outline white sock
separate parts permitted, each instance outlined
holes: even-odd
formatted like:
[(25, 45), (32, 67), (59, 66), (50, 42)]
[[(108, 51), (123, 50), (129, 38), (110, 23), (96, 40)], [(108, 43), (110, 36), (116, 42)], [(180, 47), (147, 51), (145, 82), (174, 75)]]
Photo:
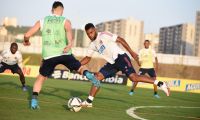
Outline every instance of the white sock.
[(94, 98), (93, 96), (92, 96), (88, 96), (88, 100), (89, 98), (92, 102)]
[(155, 80), (154, 83), (154, 85), (157, 85), (159, 81), (157, 80)]

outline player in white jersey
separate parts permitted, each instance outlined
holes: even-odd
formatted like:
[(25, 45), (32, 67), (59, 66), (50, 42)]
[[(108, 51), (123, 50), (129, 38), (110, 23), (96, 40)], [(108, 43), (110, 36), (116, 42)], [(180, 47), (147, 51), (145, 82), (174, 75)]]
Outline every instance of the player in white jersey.
[[(150, 46), (150, 42), (149, 40), (145, 40), (144, 43), (144, 48), (139, 51), (139, 55), (140, 67), (138, 74), (140, 75), (144, 75), (147, 74), (154, 79), (156, 79), (156, 73), (158, 70), (158, 61), (155, 50), (153, 50)], [(137, 82), (133, 82), (133, 84), (131, 90), (130, 89), (129, 95), (133, 95), (135, 90), (138, 83)], [(152, 85), (154, 86), (154, 97), (156, 98), (160, 98), (158, 94), (157, 93), (157, 87), (156, 85)], [(155, 58), (155, 65), (153, 62)]]
[[(138, 57), (138, 55), (131, 49), (124, 39), (114, 34), (107, 32), (101, 32), (97, 33), (95, 26), (91, 23), (87, 23), (85, 27), (85, 30), (87, 34), (91, 41), (90, 46), (89, 45), (87, 56), (85, 57), (81, 60), (81, 64), (84, 65), (88, 63), (91, 59), (93, 52), (97, 52), (107, 61), (106, 65), (101, 68), (100, 71), (95, 74), (96, 78), (99, 80), (110, 77), (116, 73), (116, 72), (121, 71), (126, 74), (126, 75), (131, 81), (140, 82), (144, 82), (154, 84), (162, 88), (162, 90), (167, 94), (165, 95), (169, 96), (169, 90), (167, 86), (164, 82), (156, 80), (150, 77), (137, 75), (131, 63), (131, 61), (129, 57), (125, 52), (125, 51), (121, 49), (117, 44), (121, 44), (139, 64)], [(99, 89), (98, 87), (94, 86), (93, 85), (88, 96), (87, 100), (82, 103), (82, 106), (91, 107), (92, 107), (92, 102), (95, 96)]]
[(11, 71), (13, 74), (16, 73), (19, 75), (22, 86), (23, 91), (27, 91), (27, 87), (25, 85), (25, 78), (21, 68), (22, 68), (22, 56), (20, 52), (18, 51), (18, 47), (17, 43), (12, 43), (10, 47), (10, 49), (4, 50), (1, 52), (0, 57), (0, 73), (4, 72), (7, 69), (11, 70)]

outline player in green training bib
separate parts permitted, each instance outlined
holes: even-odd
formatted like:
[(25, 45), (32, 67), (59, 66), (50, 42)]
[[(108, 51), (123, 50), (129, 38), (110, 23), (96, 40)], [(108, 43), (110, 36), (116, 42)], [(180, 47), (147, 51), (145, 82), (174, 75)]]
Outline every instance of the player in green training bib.
[(39, 30), (41, 30), (42, 34), (42, 54), (43, 60), (39, 70), (39, 74), (34, 84), (31, 102), (31, 109), (35, 109), (39, 108), (38, 101), (37, 97), (41, 89), (44, 82), (53, 72), (56, 65), (61, 64), (65, 65), (69, 70), (75, 70), (84, 75), (96, 86), (98, 87), (100, 86), (100, 82), (94, 77), (94, 75), (89, 72), (85, 67), (81, 66), (81, 64), (72, 54), (71, 48), (72, 46), (72, 35), (71, 24), (69, 20), (62, 16), (64, 8), (63, 4), (59, 1), (55, 1), (53, 4), (52, 9), (52, 15), (46, 16), (43, 20), (37, 21), (35, 25), (24, 35), (24, 43), (22, 43), (26, 46), (30, 46), (29, 38), (35, 33)]

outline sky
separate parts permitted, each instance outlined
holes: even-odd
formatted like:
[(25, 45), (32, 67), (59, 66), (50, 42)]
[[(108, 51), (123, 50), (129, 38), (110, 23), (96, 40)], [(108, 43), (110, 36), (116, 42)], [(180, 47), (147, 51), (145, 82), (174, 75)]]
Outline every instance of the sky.
[[(65, 9), (63, 16), (70, 20), (73, 28), (84, 28), (85, 23), (91, 22), (95, 24), (106, 21), (118, 19), (125, 19), (129, 17), (133, 17), (135, 19), (139, 20), (144, 21), (144, 33), (159, 33), (160, 26), (161, 27), (173, 25), (185, 23), (191, 23), (195, 24), (196, 11), (200, 9), (200, 0), (60, 0), (63, 4)], [(32, 26), (38, 20), (43, 19), (47, 15), (51, 14), (51, 8), (54, 0), (0, 0), (0, 21), (2, 21), (4, 17), (16, 17), (17, 21), (20, 26)]]

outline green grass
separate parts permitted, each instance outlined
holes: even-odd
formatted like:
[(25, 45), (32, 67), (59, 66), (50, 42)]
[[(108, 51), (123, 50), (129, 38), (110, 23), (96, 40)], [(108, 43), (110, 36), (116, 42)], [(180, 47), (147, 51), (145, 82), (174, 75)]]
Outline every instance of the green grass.
[[(48, 79), (45, 83), (39, 97), (40, 110), (31, 110), (29, 107), (29, 101), (31, 96), (32, 86), (34, 82), (35, 78), (26, 78), (27, 84), (29, 88), (29, 92), (23, 92), (18, 77), (10, 76), (6, 76), (0, 75), (0, 120), (61, 120), (122, 120), (132, 120), (135, 119), (126, 114), (126, 110), (131, 107), (138, 106), (179, 106), (200, 107), (200, 94), (185, 93), (177, 92), (172, 92), (171, 97), (166, 97), (162, 91), (159, 91), (160, 99), (154, 98), (152, 90), (148, 89), (143, 89), (139, 88), (133, 96), (128, 95), (129, 88), (125, 86), (121, 85), (115, 85), (103, 84), (101, 89), (99, 93), (96, 97), (93, 103), (94, 108), (82, 108), (80, 112), (76, 113), (70, 111), (66, 109), (66, 104), (68, 99), (73, 96), (77, 96), (82, 99), (86, 99), (91, 85), (89, 82), (60, 80)], [(138, 109), (135, 111), (137, 115), (146, 119), (155, 120), (189, 120), (200, 119), (200, 108), (173, 108), (167, 107), (165, 108), (146, 108)]]

